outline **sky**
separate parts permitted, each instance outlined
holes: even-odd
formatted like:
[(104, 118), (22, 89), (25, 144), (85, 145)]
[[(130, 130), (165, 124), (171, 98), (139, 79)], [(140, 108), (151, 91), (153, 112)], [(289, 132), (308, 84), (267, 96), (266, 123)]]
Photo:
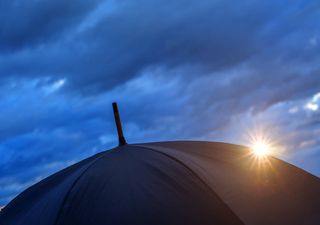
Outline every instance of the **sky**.
[(51, 174), (84, 158), (117, 145), (117, 137), (111, 107), (113, 100), (118, 102), (126, 138), (129, 143), (175, 140), (198, 140), (228, 142), (249, 146), (252, 136), (257, 134), (272, 142), (274, 155), (320, 177), (320, 2), (316, 0), (271, 0), (267, 1), (251, 0), (238, 1), (224, 0), (204, 0), (200, 1), (182, 0), (89, 0), (54, 0), (1, 0), (0, 5), (0, 201), (0, 206), (6, 204), (21, 191)]

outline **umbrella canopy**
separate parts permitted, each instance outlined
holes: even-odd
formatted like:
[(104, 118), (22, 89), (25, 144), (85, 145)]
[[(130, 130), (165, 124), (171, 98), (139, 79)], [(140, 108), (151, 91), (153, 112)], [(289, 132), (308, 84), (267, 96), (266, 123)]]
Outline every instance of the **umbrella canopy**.
[(258, 225), (311, 224), (318, 225), (320, 220), (320, 179), (300, 169), (273, 157), (269, 157), (259, 160), (253, 158), (248, 148), (229, 144), (209, 142), (191, 142), (181, 141), (128, 145), (124, 145), (95, 155), (63, 170), (47, 178), (23, 192), (4, 208), (0, 215), (0, 225), (19, 225), (23, 224), (34, 225), (76, 225), (141, 224), (237, 224)]
[(180, 224), (205, 225), (306, 225), (320, 225), (320, 179), (300, 169), (273, 157), (257, 158), (253, 157), (249, 149), (241, 146), (215, 142), (193, 142), (189, 141), (152, 143), (128, 145), (123, 135), (117, 106), (114, 102), (113, 106), (119, 139), (119, 147), (97, 154), (65, 169), (47, 178), (31, 187), (19, 195), (0, 212), (0, 225), (136, 225), (176, 225)]

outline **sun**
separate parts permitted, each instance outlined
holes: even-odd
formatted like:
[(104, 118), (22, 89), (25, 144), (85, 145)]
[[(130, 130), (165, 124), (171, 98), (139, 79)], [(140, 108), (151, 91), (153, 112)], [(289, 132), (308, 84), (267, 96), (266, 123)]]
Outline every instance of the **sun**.
[(246, 142), (246, 146), (248, 147), (248, 155), (249, 155), (256, 161), (263, 162), (273, 157), (283, 156), (284, 155), (286, 151), (286, 147), (280, 142), (281, 140), (275, 135), (271, 131), (274, 131), (272, 130), (267, 130), (257, 126), (253, 128), (252, 128), (246, 132), (245, 138)]
[(267, 156), (270, 152), (270, 145), (267, 143), (261, 140), (259, 140), (255, 141), (252, 145), (252, 149), (254, 154), (259, 157), (263, 157)]
[(274, 139), (272, 138), (271, 137), (270, 132), (260, 127), (256, 127), (247, 133), (247, 138), (248, 146), (250, 150), (250, 154), (255, 157), (253, 158), (260, 159), (264, 159), (268, 158), (268, 156), (276, 154), (275, 153), (275, 149), (277, 145)]

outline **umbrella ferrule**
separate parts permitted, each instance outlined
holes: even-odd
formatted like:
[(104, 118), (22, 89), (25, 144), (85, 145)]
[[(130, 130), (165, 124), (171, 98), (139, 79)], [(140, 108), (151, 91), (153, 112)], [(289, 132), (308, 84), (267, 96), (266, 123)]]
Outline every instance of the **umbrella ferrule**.
[(113, 109), (114, 117), (117, 129), (118, 136), (119, 142), (119, 146), (121, 146), (127, 144), (124, 136), (123, 133), (121, 122), (120, 115), (118, 110), (117, 103), (115, 102), (112, 103)]

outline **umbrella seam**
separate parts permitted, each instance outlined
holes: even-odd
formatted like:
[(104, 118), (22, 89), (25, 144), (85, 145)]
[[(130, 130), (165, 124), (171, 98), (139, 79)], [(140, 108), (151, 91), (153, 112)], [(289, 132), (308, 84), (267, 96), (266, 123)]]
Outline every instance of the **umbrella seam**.
[(207, 182), (203, 179), (193, 170), (183, 162), (175, 157), (168, 154), (160, 151), (153, 148), (140, 145), (134, 145), (136, 146), (150, 150), (159, 154), (161, 154), (175, 161), (180, 164), (184, 167), (195, 176), (200, 180), (200, 182), (204, 184), (213, 194), (217, 196), (217, 197), (236, 218), (244, 225), (246, 224), (240, 219), (240, 217), (235, 214), (235, 213), (226, 202), (222, 200), (222, 199), (210, 186)]
[(54, 222), (53, 225), (57, 225), (59, 221), (61, 213), (62, 213), (63, 208), (66, 203), (69, 196), (71, 192), (78, 182), (89, 169), (94, 165), (101, 159), (105, 157), (106, 157), (106, 152), (107, 154), (113, 152), (114, 149), (111, 150), (107, 151), (99, 157), (93, 160), (89, 166), (85, 169), (84, 170), (76, 179), (73, 183), (70, 188), (67, 192), (63, 200)]

